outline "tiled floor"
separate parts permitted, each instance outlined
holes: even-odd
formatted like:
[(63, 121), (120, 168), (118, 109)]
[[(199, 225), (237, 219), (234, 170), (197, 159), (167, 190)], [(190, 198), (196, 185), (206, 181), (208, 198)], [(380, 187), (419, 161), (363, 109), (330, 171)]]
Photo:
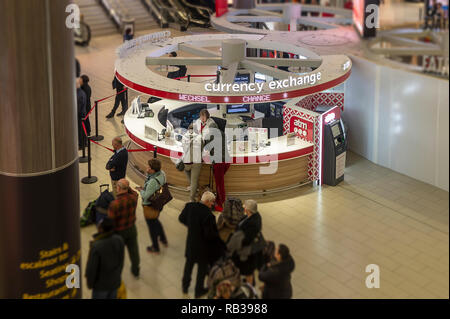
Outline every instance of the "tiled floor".
[[(257, 198), (262, 216), (264, 234), (266, 238), (289, 246), (296, 262), (296, 268), (292, 280), (295, 298), (449, 298), (449, 193), (374, 164), (355, 154), (349, 152), (344, 182), (336, 187), (315, 188), (308, 186), (268, 197)], [(166, 206), (161, 216), (169, 241), (169, 247), (158, 256), (149, 255), (145, 249), (150, 242), (149, 234), (142, 213), (142, 208), (138, 206), (137, 222), (141, 259), (141, 277), (135, 280), (130, 272), (129, 260), (126, 256), (123, 278), (126, 284), (129, 298), (181, 298), (181, 280), (184, 263), (184, 253), (186, 230), (178, 221), (178, 217), (187, 197), (183, 193)], [(76, 48), (77, 56), (81, 63), (82, 71), (90, 76), (94, 100), (114, 93), (111, 87), (114, 69), (115, 49), (121, 42), (121, 36), (115, 36), (94, 39), (89, 48)], [(82, 209), (92, 200), (98, 197), (100, 184), (110, 182), (109, 176), (104, 167), (111, 153), (97, 146), (92, 146), (92, 172), (100, 181), (90, 185), (80, 184), (81, 205)], [(111, 101), (99, 105), (99, 132), (105, 136), (104, 144), (109, 146), (113, 136), (120, 135), (127, 139), (120, 118), (104, 119), (112, 106)], [(368, 289), (365, 285), (366, 276), (365, 267), (370, 264), (377, 264), (380, 268), (380, 289)], [(82, 228), (82, 262), (85, 266), (91, 235), (95, 233), (95, 227)], [(128, 176), (133, 186), (143, 183), (129, 168)], [(80, 164), (80, 178), (87, 175), (87, 164)], [(91, 292), (85, 286), (82, 296), (89, 299)]]

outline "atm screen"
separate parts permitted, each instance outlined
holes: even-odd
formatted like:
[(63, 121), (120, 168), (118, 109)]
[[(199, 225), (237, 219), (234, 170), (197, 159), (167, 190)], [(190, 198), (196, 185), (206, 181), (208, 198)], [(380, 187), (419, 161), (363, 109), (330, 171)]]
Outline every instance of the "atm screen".
[(339, 122), (337, 123), (331, 127), (332, 131), (333, 137), (337, 137), (337, 136), (341, 135), (340, 124)]
[(250, 105), (248, 104), (240, 104), (236, 105), (227, 105), (227, 114), (244, 113), (249, 113), (250, 111)]

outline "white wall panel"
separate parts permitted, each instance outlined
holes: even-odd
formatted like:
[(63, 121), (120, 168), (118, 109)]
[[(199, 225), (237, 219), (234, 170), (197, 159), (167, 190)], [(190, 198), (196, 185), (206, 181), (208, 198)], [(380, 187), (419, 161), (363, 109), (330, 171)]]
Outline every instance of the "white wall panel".
[(349, 140), (349, 148), (357, 153), (378, 164), (398, 172), (447, 190), (449, 189), (449, 126), (448, 122), (449, 106), (448, 81), (375, 64), (363, 59), (352, 57), (353, 65), (352, 74), (346, 84), (344, 117), (350, 129)]

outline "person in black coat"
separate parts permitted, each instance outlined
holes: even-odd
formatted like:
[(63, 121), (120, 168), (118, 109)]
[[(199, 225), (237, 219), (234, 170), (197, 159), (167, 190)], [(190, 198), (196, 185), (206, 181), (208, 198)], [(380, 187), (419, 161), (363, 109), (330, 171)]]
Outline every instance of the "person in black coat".
[(125, 178), (128, 161), (128, 152), (124, 146), (120, 137), (113, 138), (112, 144), (114, 151), (114, 153), (109, 160), (106, 165), (106, 169), (110, 171), (111, 183), (114, 196), (116, 195), (116, 189), (117, 183), (120, 179)]
[(262, 295), (263, 299), (288, 299), (292, 298), (291, 274), (295, 268), (295, 263), (291, 255), (287, 246), (280, 244), (275, 253), (276, 262), (272, 263), (269, 263), (259, 271), (259, 280), (264, 282), (263, 293)]
[(81, 67), (78, 59), (76, 57), (75, 60), (76, 78), (80, 77), (81, 69)]
[[(245, 214), (248, 216), (242, 220), (237, 226), (236, 231), (242, 230), (244, 234), (244, 238), (242, 242), (242, 247), (252, 245), (255, 239), (262, 229), (262, 220), (261, 216), (257, 210), (257, 205), (256, 201), (250, 199), (245, 201), (244, 208)], [(251, 284), (254, 285), (253, 273), (258, 267), (262, 258), (262, 251), (255, 253), (248, 256), (247, 260), (241, 261), (240, 257), (235, 253), (232, 257), (234, 263), (240, 270), (241, 275), (246, 276), (246, 281)]]
[(81, 80), (79, 77), (76, 82), (77, 92), (76, 90), (77, 98), (77, 108), (78, 130), (78, 140), (79, 150), (81, 150), (83, 146), (83, 139), (85, 138), (85, 134), (82, 126), (82, 122), (87, 113), (86, 108), (87, 110), (87, 99), (86, 94), (81, 88)]
[(225, 251), (225, 247), (219, 236), (214, 215), (211, 210), (215, 202), (215, 196), (210, 192), (205, 192), (202, 197), (201, 202), (193, 202), (187, 203), (179, 217), (179, 221), (188, 227), (188, 231), (186, 245), (185, 254), (186, 260), (182, 282), (182, 289), (184, 294), (187, 294), (191, 279), (192, 269), (196, 262), (198, 266), (195, 290), (195, 298), (199, 298), (209, 292), (204, 286), (204, 280), (208, 271), (208, 266), (216, 261)]
[[(91, 88), (88, 83), (90, 81), (88, 76), (87, 75), (83, 75), (79, 78), (81, 78), (81, 89), (85, 92), (86, 96), (86, 102), (87, 100), (86, 107), (86, 112), (88, 113), (91, 109), (91, 98), (92, 92)], [(88, 136), (92, 135), (91, 134), (91, 127), (89, 117), (85, 120), (85, 125)]]
[(121, 275), (124, 263), (124, 243), (121, 237), (113, 232), (113, 221), (108, 218), (104, 218), (98, 227), (99, 233), (94, 235), (94, 239), (91, 243), (85, 274), (88, 288), (93, 289), (92, 299), (116, 299), (118, 290), (121, 284)]
[(113, 89), (116, 89), (117, 94), (115, 98), (115, 102), (113, 108), (110, 113), (106, 116), (106, 118), (110, 118), (114, 117), (116, 111), (119, 106), (119, 104), (122, 104), (122, 112), (118, 113), (117, 116), (121, 116), (125, 115), (126, 112), (128, 107), (127, 104), (127, 91), (123, 91), (125, 88), (123, 84), (116, 78), (118, 77), (114, 77), (112, 84)]

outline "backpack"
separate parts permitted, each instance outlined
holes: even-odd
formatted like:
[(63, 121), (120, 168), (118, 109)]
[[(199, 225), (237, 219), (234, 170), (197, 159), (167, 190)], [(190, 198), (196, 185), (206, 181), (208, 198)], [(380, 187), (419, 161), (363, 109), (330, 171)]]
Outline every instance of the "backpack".
[(239, 267), (238, 269), (230, 258), (220, 258), (214, 265), (211, 269), (208, 276), (207, 286), (209, 290), (209, 295), (213, 297), (216, 292), (217, 283), (218, 284), (224, 280), (229, 280), (233, 286), (237, 287), (241, 284)]
[[(259, 299), (256, 289), (253, 286), (246, 282), (245, 282), (243, 283), (242, 283), (239, 289), (239, 295), (237, 295), (236, 294), (235, 299), (239, 298), (240, 299)], [(233, 295), (232, 298), (234, 297)]]
[(83, 213), (82, 217), (80, 219), (80, 226), (83, 227), (93, 224), (95, 221), (95, 216), (96, 216), (95, 212), (96, 200), (89, 202)]
[(242, 202), (239, 198), (230, 197), (225, 200), (223, 211), (221, 215), (229, 224), (234, 225), (238, 225), (238, 224), (245, 216), (244, 210)]

